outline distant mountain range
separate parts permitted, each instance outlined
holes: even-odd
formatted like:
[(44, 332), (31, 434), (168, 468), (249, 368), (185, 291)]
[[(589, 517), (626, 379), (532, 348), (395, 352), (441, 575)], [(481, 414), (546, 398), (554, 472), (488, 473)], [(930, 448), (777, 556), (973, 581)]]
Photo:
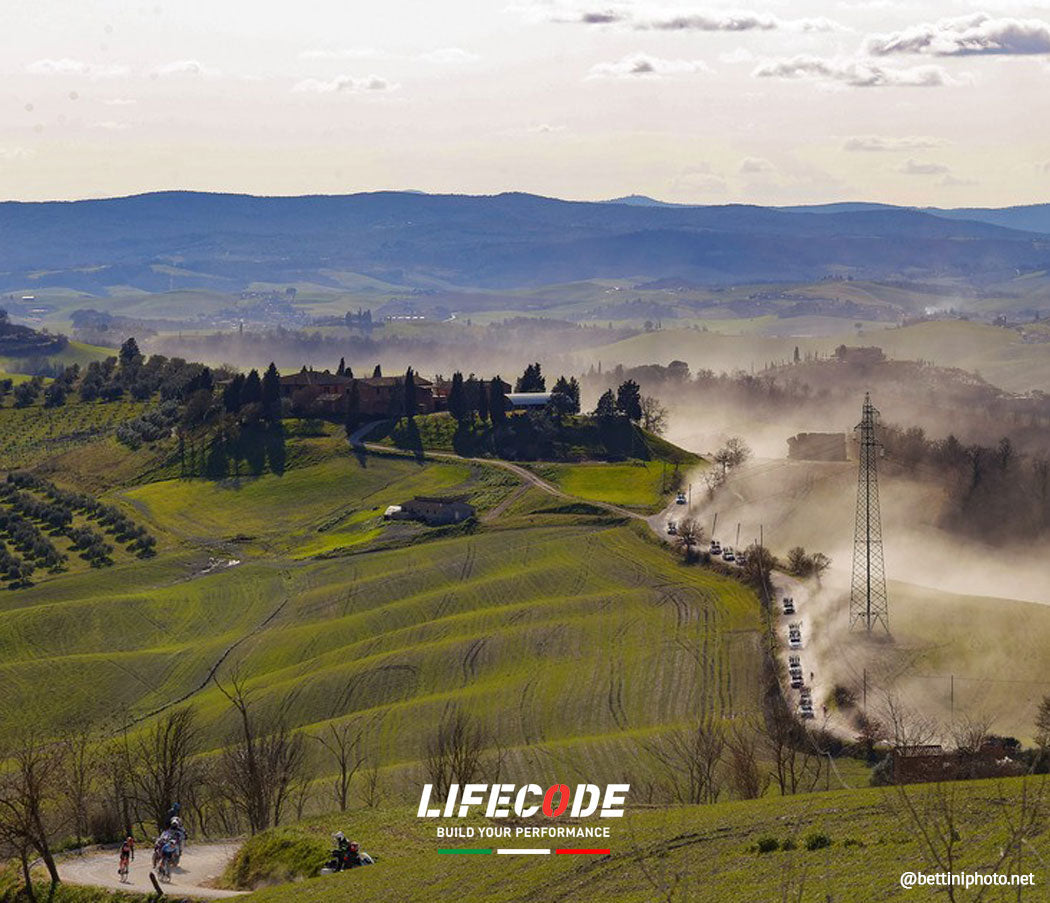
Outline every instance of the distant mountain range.
[(112, 285), (164, 291), (177, 278), (178, 286), (238, 290), (251, 282), (340, 284), (346, 273), (363, 274), (400, 287), (514, 288), (598, 278), (684, 279), (703, 284), (810, 280), (829, 275), (916, 280), (955, 277), (979, 283), (1050, 268), (1050, 205), (982, 210), (923, 210), (875, 204), (841, 204), (785, 208), (744, 205), (679, 206), (636, 196), (598, 203), (566, 201), (519, 193), (490, 196), (432, 195), (410, 192), (380, 192), (340, 196), (267, 197), (185, 192), (163, 192), (107, 200), (0, 204), (0, 292), (56, 285), (103, 294)]
[[(908, 207), (872, 202), (838, 202), (818, 205), (787, 206), (774, 208), (782, 211), (804, 213), (846, 213), (879, 210), (916, 210), (947, 219), (983, 222), (1017, 230), (1050, 234), (1050, 204), (1039, 204), (994, 208), (964, 208)], [(697, 206), (662, 202), (640, 194), (613, 199), (607, 202), (632, 206), (661, 207), (690, 207)]]

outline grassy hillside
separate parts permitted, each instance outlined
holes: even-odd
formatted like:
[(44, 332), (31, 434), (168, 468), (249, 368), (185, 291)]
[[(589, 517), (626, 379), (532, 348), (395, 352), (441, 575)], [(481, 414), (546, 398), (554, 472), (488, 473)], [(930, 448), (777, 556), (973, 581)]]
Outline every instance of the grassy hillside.
[[(517, 480), (486, 466), (369, 456), (362, 461), (345, 451), (276, 475), (225, 481), (162, 480), (106, 494), (159, 538), (157, 558), (94, 571), (44, 576), (35, 587), (4, 593), (0, 601), (0, 677), (6, 689), (0, 708), (0, 731), (31, 718), (42, 729), (57, 729), (74, 717), (109, 724), (123, 712), (136, 717), (194, 691), (227, 649), (235, 646), (227, 664), (243, 674), (261, 706), (293, 703), (296, 727), (349, 722), (364, 729), (366, 749), (393, 793), (412, 781), (428, 730), (452, 702), (474, 712), (508, 747), (507, 773), (524, 773), (536, 755), (557, 763), (565, 779), (597, 774), (615, 777), (644, 740), (703, 711), (721, 716), (756, 710), (758, 696), (759, 624), (756, 599), (741, 585), (699, 569), (684, 569), (639, 530), (547, 501), (501, 515), (479, 531), (433, 531), (411, 524), (385, 525), (378, 516), (385, 507), (416, 493), (452, 490), (469, 494), (483, 514), (511, 496)], [(227, 704), (213, 687), (195, 694), (210, 745), (220, 745), (229, 727)], [(71, 691), (41, 695), (42, 681)], [(329, 765), (315, 754), (310, 767), (322, 774)]]
[[(60, 366), (68, 366), (74, 363), (84, 367), (92, 361), (102, 359), (113, 354), (113, 349), (105, 348), (74, 341), (70, 341), (64, 350), (58, 353), (45, 355), (45, 360)], [(0, 357), (0, 369), (12, 372), (20, 372), (30, 358), (16, 356)]]
[[(610, 828), (609, 856), (442, 856), (436, 849), (451, 846), (551, 846), (545, 841), (437, 841), (433, 826), (406, 809), (359, 809), (347, 815), (315, 821), (252, 840), (230, 872), (230, 877), (257, 879), (287, 864), (322, 861), (331, 831), (342, 830), (359, 839), (366, 851), (379, 858), (374, 867), (258, 892), (248, 899), (262, 903), (302, 903), (381, 900), (411, 903), (453, 895), (464, 903), (489, 900), (542, 901), (592, 900), (643, 903), (654, 900), (690, 903), (796, 900), (847, 903), (942, 899), (927, 888), (904, 891), (898, 883), (903, 870), (924, 871), (932, 866), (915, 821), (906, 814), (910, 802), (929, 828), (940, 819), (939, 788), (908, 788), (906, 799), (895, 789), (863, 789), (672, 809), (636, 809)], [(960, 871), (988, 868), (1010, 835), (1006, 819), (1018, 816), (1025, 788), (1020, 780), (958, 783), (942, 792), (955, 795), (952, 807), (957, 837), (955, 868)], [(1046, 864), (1050, 843), (1043, 814), (1018, 862), (1003, 871), (1034, 872), (1036, 884), (1020, 898), (1038, 900), (1049, 877)], [(980, 899), (995, 901), (1018, 900), (1018, 896), (994, 887)], [(1030, 799), (1046, 793), (1040, 778), (1027, 782)], [(479, 817), (464, 822), (477, 827), (499, 824)], [(777, 850), (758, 852), (758, 841), (775, 842)], [(974, 900), (973, 891), (959, 892), (955, 899)]]
[(668, 494), (677, 488), (686, 471), (678, 469), (664, 461), (616, 463), (552, 464), (533, 465), (532, 469), (543, 478), (572, 495), (591, 501), (598, 501), (634, 508), (651, 513), (662, 509), (666, 503)]

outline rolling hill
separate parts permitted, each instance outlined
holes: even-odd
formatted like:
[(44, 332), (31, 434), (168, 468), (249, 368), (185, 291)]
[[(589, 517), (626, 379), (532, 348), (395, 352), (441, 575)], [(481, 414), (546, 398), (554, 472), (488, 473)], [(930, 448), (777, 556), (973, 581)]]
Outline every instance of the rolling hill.
[(104, 294), (109, 286), (164, 291), (176, 272), (182, 287), (236, 291), (253, 282), (333, 284), (332, 271), (351, 271), (405, 287), (468, 286), (489, 288), (539, 285), (597, 277), (678, 276), (711, 283), (817, 278), (831, 273), (870, 277), (905, 274), (951, 275), (988, 280), (1048, 267), (1050, 254), (1045, 236), (972, 219), (950, 219), (907, 208), (850, 209), (821, 213), (750, 206), (671, 207), (565, 201), (517, 193), (483, 197), (386, 192), (341, 196), (275, 197), (167, 192), (104, 200), (0, 204), (0, 238), (5, 248), (5, 270), (0, 290), (21, 290), (56, 286)]
[[(507, 773), (524, 775), (539, 756), (567, 779), (617, 778), (625, 764), (642, 776), (653, 767), (638, 759), (642, 744), (704, 711), (719, 718), (758, 710), (761, 651), (758, 601), (742, 584), (701, 569), (683, 569), (639, 524), (536, 491), (514, 494), (519, 481), (496, 467), (459, 461), (418, 463), (407, 455), (355, 455), (326, 436), (313, 441), (317, 453), (279, 475), (226, 480), (166, 479), (121, 484), (102, 495), (157, 538), (157, 556), (145, 562), (117, 557), (112, 567), (36, 575), (36, 585), (2, 593), (0, 604), (0, 677), (6, 690), (0, 705), (0, 733), (30, 722), (47, 734), (74, 720), (108, 729), (189, 698), (200, 712), (208, 751), (222, 746), (230, 728), (228, 705), (207, 675), (221, 661), (220, 678), (236, 671), (247, 681), (259, 706), (294, 712), (292, 726), (311, 734), (333, 723), (362, 729), (364, 748), (394, 795), (413, 787), (428, 731), (453, 704), (479, 717), (505, 746)], [(415, 494), (464, 493), (488, 516), (476, 529), (435, 530), (382, 520), (383, 508)], [(62, 470), (61, 457), (50, 466), (49, 479), (92, 483), (84, 473)], [(319, 780), (331, 765), (312, 752), (311, 775)], [(39, 694), (43, 679), (69, 692)]]

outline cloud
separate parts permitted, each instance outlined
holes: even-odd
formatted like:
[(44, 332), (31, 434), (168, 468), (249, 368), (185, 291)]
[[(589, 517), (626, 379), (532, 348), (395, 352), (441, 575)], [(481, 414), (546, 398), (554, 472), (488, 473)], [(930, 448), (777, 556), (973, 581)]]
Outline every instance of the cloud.
[(525, 129), (526, 132), (536, 134), (545, 134), (566, 131), (566, 125), (554, 125), (546, 123), (540, 123), (535, 125), (530, 126)]
[(720, 54), (718, 58), (720, 62), (727, 64), (732, 64), (749, 63), (754, 62), (755, 58), (754, 54), (748, 49), (744, 47), (739, 47), (732, 51)]
[(110, 131), (122, 131), (130, 129), (130, 124), (123, 122), (109, 120), (105, 121), (91, 122), (90, 127)]
[(978, 184), (977, 180), (973, 179), (958, 177), (950, 173), (946, 173), (938, 181), (939, 185), (948, 187), (965, 186), (969, 186)]
[(852, 87), (938, 87), (960, 83), (939, 66), (925, 65), (906, 68), (887, 68), (869, 61), (854, 59), (828, 59), (804, 55), (794, 57), (768, 60), (760, 64), (752, 73), (755, 78), (811, 79), (843, 84)]
[(943, 164), (928, 162), (917, 161), (913, 159), (909, 159), (906, 163), (898, 167), (897, 171), (904, 174), (911, 175), (945, 175), (950, 172), (949, 167)]
[(767, 159), (755, 157), (745, 157), (741, 163), (738, 171), (743, 174), (756, 174), (776, 171), (776, 167)]
[(709, 163), (704, 162), (693, 166), (685, 167), (672, 181), (672, 189), (676, 192), (688, 192), (704, 194), (722, 194), (726, 192), (727, 186), (725, 179), (713, 171)]
[(353, 47), (355, 48), (331, 49), (314, 49), (303, 51), (298, 56), (303, 59), (357, 60), (372, 59), (390, 59), (390, 53), (371, 47)]
[(1036, 19), (993, 18), (984, 13), (976, 13), (968, 16), (941, 19), (933, 23), (925, 23), (888, 34), (869, 36), (865, 42), (866, 51), (874, 57), (902, 53), (923, 54), (937, 56), (1050, 54), (1050, 23)]
[(843, 150), (854, 152), (891, 152), (939, 147), (948, 143), (943, 139), (925, 136), (911, 136), (887, 137), (872, 135), (853, 136), (846, 139), (843, 145)]
[(176, 60), (156, 67), (150, 71), (151, 77), (176, 77), (180, 76), (203, 77), (214, 77), (221, 74), (220, 70), (209, 67), (194, 59)]
[(823, 17), (784, 19), (771, 14), (749, 11), (733, 11), (714, 9), (698, 9), (692, 11), (640, 17), (628, 9), (607, 8), (580, 12), (554, 7), (547, 15), (548, 21), (596, 26), (618, 26), (635, 30), (725, 32), (786, 30), (808, 32), (844, 31), (848, 29), (836, 21)]
[(624, 78), (645, 77), (656, 78), (698, 72), (711, 72), (710, 68), (702, 61), (670, 60), (653, 57), (644, 53), (632, 53), (614, 62), (606, 62), (595, 64), (589, 71), (588, 78)]
[(457, 47), (446, 47), (423, 53), (419, 58), (424, 61), (443, 64), (462, 64), (475, 62), (480, 60), (480, 56)]
[(103, 104), (109, 106), (131, 106), (137, 104), (137, 100), (129, 98), (117, 97), (115, 98), (110, 98), (103, 101)]
[(481, 56), (457, 47), (444, 47), (416, 54), (403, 54), (371, 47), (354, 47), (339, 49), (313, 49), (302, 51), (298, 57), (307, 60), (417, 60), (432, 63), (451, 65), (471, 63), (480, 60)]
[(131, 72), (130, 67), (124, 65), (106, 64), (95, 64), (68, 58), (44, 59), (35, 61), (26, 67), (26, 71), (32, 74), (45, 75), (72, 75), (90, 78), (112, 78), (128, 76)]
[(30, 158), (34, 155), (34, 151), (28, 148), (17, 146), (0, 147), (0, 160), (11, 161)]
[(296, 92), (321, 94), (344, 93), (352, 94), (363, 93), (385, 93), (396, 90), (398, 86), (377, 75), (370, 75), (363, 78), (355, 78), (345, 75), (340, 75), (330, 80), (306, 79), (295, 84), (292, 90)]

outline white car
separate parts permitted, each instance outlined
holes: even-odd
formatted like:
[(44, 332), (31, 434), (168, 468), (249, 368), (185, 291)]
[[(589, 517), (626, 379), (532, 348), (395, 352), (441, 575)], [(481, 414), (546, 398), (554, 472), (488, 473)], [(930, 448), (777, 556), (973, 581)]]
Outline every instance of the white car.
[(673, 520), (669, 520), (666, 526), (666, 530), (669, 535), (677, 535), (677, 523)]
[(678, 492), (676, 498), (676, 504), (681, 505), (687, 504), (687, 500), (685, 492)]

